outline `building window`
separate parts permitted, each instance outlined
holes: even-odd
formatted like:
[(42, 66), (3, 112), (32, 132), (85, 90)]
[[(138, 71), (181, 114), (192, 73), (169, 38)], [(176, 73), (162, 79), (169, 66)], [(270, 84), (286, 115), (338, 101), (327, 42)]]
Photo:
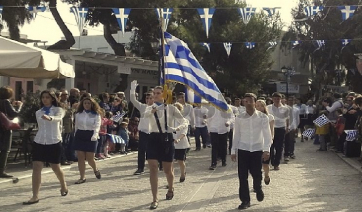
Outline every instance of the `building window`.
[(33, 81), (27, 81), (27, 93), (30, 93), (28, 92), (33, 93), (34, 92), (33, 83), (34, 85)]
[(21, 100), (21, 96), (23, 92), (22, 85), (22, 81), (16, 81), (15, 84), (15, 100), (19, 101)]

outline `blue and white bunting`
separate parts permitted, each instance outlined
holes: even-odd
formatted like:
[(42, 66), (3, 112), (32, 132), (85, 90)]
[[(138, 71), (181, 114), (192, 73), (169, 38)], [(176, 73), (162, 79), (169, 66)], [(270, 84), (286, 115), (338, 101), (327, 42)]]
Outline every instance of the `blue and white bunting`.
[(232, 44), (230, 43), (223, 43), (225, 49), (228, 56), (229, 58), (231, 50), (232, 46)]
[(309, 128), (305, 130), (302, 135), (304, 136), (302, 137), (311, 138), (315, 135), (315, 129), (311, 128)]
[(344, 131), (346, 134), (346, 141), (355, 141), (357, 139), (358, 135), (358, 131), (356, 130), (344, 130)]
[(255, 42), (246, 42), (245, 45), (247, 49), (251, 49), (255, 48)]
[(325, 46), (325, 40), (316, 40), (315, 42), (317, 46), (317, 49), (315, 51), (319, 50), (323, 47)]
[(166, 31), (167, 29), (168, 24), (172, 14), (173, 10), (172, 8), (157, 8), (155, 9), (157, 14), (157, 15), (159, 19), (162, 17), (163, 23), (162, 22), (163, 27), (163, 31)]
[(307, 17), (311, 17), (314, 16), (319, 12), (323, 11), (324, 7), (322, 6), (308, 6), (310, 7), (306, 7), (305, 6), (304, 11)]
[(352, 40), (353, 39), (341, 39), (342, 47), (343, 50)]
[(344, 21), (352, 17), (353, 17), (354, 13), (357, 9), (357, 6), (339, 6), (338, 8), (341, 12), (342, 13), (342, 17), (343, 21)]
[(291, 41), (292, 45), (292, 48), (294, 48), (298, 46), (300, 43), (301, 45), (301, 41)]
[(264, 7), (263, 10), (267, 12), (269, 17), (274, 16), (278, 11), (279, 9), (280, 11), (281, 7), (276, 7), (272, 8)]
[(184, 85), (189, 89), (192, 89), (195, 93), (197, 95), (209, 102), (219, 109), (226, 111), (228, 110), (228, 106), (224, 98), (219, 89), (213, 80), (206, 72), (188, 47), (186, 43), (179, 39), (166, 32), (165, 31), (164, 35), (166, 43), (170, 48), (168, 55), (164, 55), (165, 59), (165, 78), (166, 82), (177, 82)]
[(269, 42), (269, 46), (267, 50), (271, 49), (278, 45), (278, 42), (274, 41), (270, 41), (272, 42)]
[(2, 20), (2, 16), (3, 10), (3, 6), (0, 6), (0, 23)]
[(317, 125), (319, 127), (321, 127), (331, 122), (330, 121), (323, 113), (322, 115), (318, 117), (318, 118), (313, 121), (313, 123)]
[(36, 17), (38, 12), (45, 12), (47, 8), (48, 7), (42, 6), (30, 6), (27, 8), (30, 14), (32, 14), (34, 20)]
[(131, 9), (129, 8), (112, 8), (113, 12), (115, 15), (120, 28), (124, 36), (125, 30), (125, 28), (127, 24), (129, 13), (130, 15)]
[(244, 8), (239, 8), (238, 11), (241, 16), (244, 23), (244, 24), (248, 24), (250, 20), (255, 13), (256, 12), (256, 8), (251, 7), (248, 7)]
[(210, 43), (201, 43), (201, 46), (205, 47), (208, 51), (210, 53), (211, 52), (210, 47)]
[(201, 19), (206, 32), (206, 36), (208, 39), (209, 34), (210, 26), (211, 28), (212, 18), (215, 11), (215, 8), (198, 8), (197, 10), (199, 14)]
[(108, 135), (112, 143), (117, 144), (125, 144), (125, 142), (122, 138), (121, 136), (112, 134), (107, 134), (107, 137)]
[(80, 7), (73, 7), (75, 6), (71, 7), (71, 12), (74, 14), (76, 22), (77, 23), (80, 34), (82, 34), (86, 20), (88, 13), (88, 8)]

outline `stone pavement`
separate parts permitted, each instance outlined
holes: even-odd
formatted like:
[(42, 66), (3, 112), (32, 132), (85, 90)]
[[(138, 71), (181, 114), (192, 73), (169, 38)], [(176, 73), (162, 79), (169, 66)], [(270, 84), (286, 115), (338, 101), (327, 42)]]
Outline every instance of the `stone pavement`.
[[(59, 184), (54, 174), (47, 168), (47, 173), (42, 176), (42, 184), (39, 203), (31, 206), (23, 206), (22, 202), (28, 200), (31, 196), (31, 177), (23, 177), (17, 184), (4, 180), (0, 180), (0, 211), (85, 211), (147, 211), (152, 199), (148, 176), (148, 172), (140, 176), (132, 175), (136, 168), (137, 153), (97, 163), (103, 176), (101, 180), (97, 180), (89, 168), (86, 174), (87, 182), (80, 185), (73, 184), (79, 178), (76, 164), (65, 169), (66, 181), (68, 182), (69, 194), (65, 197), (60, 197)], [(360, 198), (362, 194), (360, 172), (348, 165), (333, 152), (316, 152), (317, 147), (309, 142), (296, 142), (296, 153), (297, 159), (291, 161), (287, 164), (282, 164), (280, 171), (271, 171), (271, 184), (263, 187), (266, 199), (262, 202), (257, 202), (255, 194), (251, 193), (251, 207), (245, 211), (358, 211), (362, 211), (362, 205)], [(175, 165), (175, 196), (173, 200), (169, 201), (164, 200), (167, 189), (165, 189), (166, 181), (164, 174), (160, 171), (159, 190), (159, 207), (155, 210), (168, 212), (179, 211), (236, 211), (239, 204), (238, 193), (237, 165), (228, 159), (228, 167), (219, 167), (214, 171), (209, 171), (210, 159), (210, 149), (206, 148), (199, 152), (191, 151), (187, 161), (187, 174), (185, 183), (179, 183), (179, 168)], [(29, 170), (21, 173), (29, 176)]]

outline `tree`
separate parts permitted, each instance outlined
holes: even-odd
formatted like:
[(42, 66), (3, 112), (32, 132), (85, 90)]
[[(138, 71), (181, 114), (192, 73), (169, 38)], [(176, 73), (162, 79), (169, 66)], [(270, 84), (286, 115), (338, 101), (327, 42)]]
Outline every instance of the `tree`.
[[(312, 67), (311, 74), (313, 81), (312, 85), (315, 92), (320, 90), (322, 84), (329, 84), (340, 85), (345, 76), (339, 70), (342, 65), (348, 70), (356, 70), (356, 63), (354, 54), (362, 52), (362, 43), (356, 40), (342, 49), (341, 39), (357, 39), (361, 38), (362, 26), (358, 20), (362, 17), (361, 12), (357, 11), (352, 18), (342, 22), (342, 15), (340, 11), (336, 6), (341, 5), (358, 5), (359, 0), (332, 0), (328, 1), (315, 1), (315, 6), (322, 6), (326, 7), (323, 11), (315, 16), (304, 21), (298, 21), (294, 22), (287, 33), (283, 37), (283, 41), (301, 40), (303, 41), (299, 48), (299, 53), (301, 54), (300, 61), (306, 62), (310, 59), (312, 62)], [(348, 71), (346, 85), (350, 85), (352, 89), (358, 92), (362, 91), (362, 87), (357, 85), (362, 81), (362, 76), (356, 71)], [(303, 10), (307, 6), (312, 6), (308, 0), (300, 0), (299, 4), (292, 12), (294, 19), (297, 20), (305, 17)], [(326, 40), (326, 45), (322, 48), (317, 50), (314, 40)], [(289, 41), (282, 46), (282, 48), (291, 48)]]

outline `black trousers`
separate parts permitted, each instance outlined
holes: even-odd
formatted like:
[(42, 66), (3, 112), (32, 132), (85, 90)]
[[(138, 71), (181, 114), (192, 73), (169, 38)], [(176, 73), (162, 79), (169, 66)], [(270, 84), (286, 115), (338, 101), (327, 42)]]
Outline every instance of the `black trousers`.
[(210, 134), (212, 147), (212, 160), (211, 165), (216, 165), (217, 163), (217, 157), (219, 156), (221, 158), (222, 162), (226, 162), (227, 146), (227, 133), (222, 134), (214, 133), (211, 132)]
[(230, 154), (232, 146), (233, 139), (232, 141), (233, 137), (233, 129), (229, 129), (231, 130), (228, 132), (229, 145), (228, 149)]
[(262, 189), (261, 182), (262, 184), (262, 157), (263, 151), (251, 152), (243, 150), (238, 150), (238, 167), (239, 187), (239, 197), (242, 203), (243, 202), (250, 202), (250, 195), (248, 179), (248, 178), (249, 171), (253, 179), (253, 187), (255, 191), (258, 191)]
[(283, 150), (283, 145), (285, 136), (285, 132), (286, 132), (285, 128), (274, 128), (274, 138), (273, 143), (271, 146), (271, 154), (270, 152), (271, 162), (272, 166), (279, 166)]
[(139, 131), (139, 136), (138, 153), (138, 169), (140, 170), (144, 170), (145, 165), (146, 155), (147, 144), (148, 136), (150, 134), (147, 134), (141, 131)]

